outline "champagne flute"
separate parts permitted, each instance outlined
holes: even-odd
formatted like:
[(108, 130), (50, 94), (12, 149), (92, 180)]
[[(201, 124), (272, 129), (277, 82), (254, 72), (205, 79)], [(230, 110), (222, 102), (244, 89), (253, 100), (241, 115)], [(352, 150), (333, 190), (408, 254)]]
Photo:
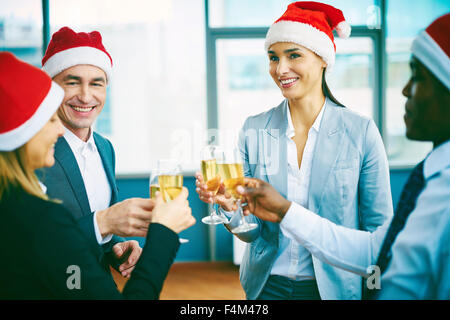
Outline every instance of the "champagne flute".
[(224, 151), (221, 162), (216, 165), (218, 165), (219, 173), (222, 178), (227, 192), (231, 195), (232, 199), (236, 202), (241, 218), (239, 225), (230, 231), (236, 234), (247, 232), (254, 229), (258, 226), (256, 223), (248, 223), (245, 218), (242, 207), (241, 208), (242, 197), (237, 191), (236, 189), (239, 185), (244, 186), (244, 175), (243, 166), (239, 151), (235, 149)]
[[(207, 187), (207, 191), (211, 192), (215, 196), (220, 188), (221, 178), (218, 171), (217, 162), (223, 153), (220, 147), (212, 145), (208, 145), (203, 148), (201, 156), (202, 159), (201, 162), (202, 175)], [(217, 211), (217, 204), (212, 203), (214, 207), (215, 205), (215, 210), (211, 211), (210, 214), (202, 219), (202, 222), (206, 224), (213, 225), (223, 223), (227, 221), (225, 218), (220, 216)]]
[(159, 192), (160, 190), (158, 179), (159, 174), (159, 170), (156, 168), (151, 171), (149, 182), (149, 190), (150, 198), (156, 198), (156, 192)]
[[(182, 190), (183, 184), (183, 176), (181, 173), (181, 167), (177, 161), (173, 159), (164, 159), (158, 160), (157, 169), (155, 175), (157, 174), (157, 184), (165, 202), (169, 202), (176, 198), (180, 194)], [(180, 243), (185, 243), (189, 242), (189, 239), (179, 238)], [(156, 183), (154, 187), (156, 190)]]

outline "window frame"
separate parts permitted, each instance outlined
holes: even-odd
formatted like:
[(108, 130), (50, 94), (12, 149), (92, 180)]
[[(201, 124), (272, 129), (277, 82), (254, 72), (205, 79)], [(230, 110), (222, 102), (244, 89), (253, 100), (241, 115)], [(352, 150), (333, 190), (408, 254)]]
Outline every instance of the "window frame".
[[(265, 38), (267, 32), (270, 27), (211, 27), (209, 21), (209, 0), (204, 0), (205, 4), (206, 55), (207, 115), (207, 129), (217, 129), (219, 125), (218, 110), (217, 66), (216, 44), (218, 39), (256, 39)], [(366, 37), (372, 39), (374, 51), (373, 68), (374, 72), (373, 93), (373, 118), (380, 131), (384, 144), (387, 145), (387, 137), (385, 115), (386, 105), (385, 101), (387, 78), (386, 36), (386, 0), (377, 0), (373, 3), (380, 8), (380, 28), (371, 29), (366, 26), (360, 25), (352, 25), (351, 37)], [(408, 165), (401, 168), (408, 168), (411, 166)]]
[[(217, 129), (219, 124), (218, 113), (217, 68), (216, 43), (218, 39), (253, 39), (264, 38), (268, 30), (268, 27), (211, 27), (209, 21), (209, 0), (204, 0), (205, 20), (206, 62), (206, 100), (207, 104), (206, 113), (206, 129)], [(383, 141), (386, 147), (388, 143), (386, 125), (386, 97), (387, 75), (386, 31), (386, 0), (375, 0), (374, 5), (379, 7), (380, 17), (380, 27), (371, 29), (363, 25), (352, 25), (352, 30), (351, 37), (367, 37), (372, 39), (374, 48), (373, 71), (374, 69), (373, 96), (373, 118), (380, 131)], [(42, 0), (43, 28), (43, 56), (50, 40), (50, 15), (49, 0)], [(399, 169), (412, 168), (412, 165), (390, 165), (390, 169)], [(139, 174), (133, 174), (133, 177), (142, 175)]]

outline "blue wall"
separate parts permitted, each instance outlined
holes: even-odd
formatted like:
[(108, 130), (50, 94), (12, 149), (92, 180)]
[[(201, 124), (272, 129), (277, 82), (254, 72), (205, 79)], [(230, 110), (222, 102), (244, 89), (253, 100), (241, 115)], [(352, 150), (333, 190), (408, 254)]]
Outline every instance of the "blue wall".
[[(208, 226), (201, 222), (201, 218), (206, 215), (207, 205), (200, 201), (195, 190), (195, 178), (191, 177), (184, 177), (184, 185), (189, 189), (189, 196), (188, 198), (193, 214), (197, 221), (194, 226), (180, 233), (180, 237), (189, 239), (190, 243), (181, 244), (176, 259), (177, 262), (186, 261), (206, 261), (210, 260), (209, 246), (208, 241)], [(149, 197), (148, 183), (148, 179), (141, 179), (118, 179), (119, 193), (119, 200), (135, 197)], [(233, 257), (232, 242), (232, 235), (226, 231), (224, 227), (220, 225), (216, 227), (216, 260), (223, 261), (232, 261)], [(402, 189), (410, 173), (410, 169), (391, 170), (391, 186), (394, 204), (395, 208)], [(144, 238), (131, 238), (138, 240), (142, 247), (145, 242)]]

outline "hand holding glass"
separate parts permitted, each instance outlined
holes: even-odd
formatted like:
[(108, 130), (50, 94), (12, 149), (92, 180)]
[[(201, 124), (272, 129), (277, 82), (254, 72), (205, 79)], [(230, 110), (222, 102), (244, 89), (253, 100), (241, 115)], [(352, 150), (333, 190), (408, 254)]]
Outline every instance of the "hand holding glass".
[[(182, 189), (183, 185), (183, 177), (181, 173), (181, 167), (176, 160), (170, 159), (166, 160), (159, 160), (158, 163), (157, 168), (152, 174), (150, 180), (150, 194), (151, 198), (155, 197), (157, 191), (161, 192), (164, 201), (167, 202), (171, 201), (177, 197), (180, 193)], [(180, 243), (186, 243), (190, 241), (187, 239), (180, 238)]]
[[(223, 153), (221, 149), (217, 146), (209, 145), (202, 150), (202, 157), (201, 166), (203, 178), (205, 182), (208, 192), (211, 192), (213, 197), (216, 195), (219, 189), (221, 181), (221, 177), (218, 170), (217, 162)], [(210, 212), (210, 214), (202, 219), (202, 222), (206, 224), (214, 225), (226, 222), (226, 219), (217, 214), (217, 205), (216, 210)]]
[(223, 153), (222, 161), (216, 165), (218, 165), (219, 173), (222, 178), (226, 190), (231, 196), (234, 201), (236, 201), (237, 207), (241, 216), (240, 225), (230, 231), (236, 234), (247, 232), (258, 227), (256, 223), (248, 223), (245, 219), (241, 206), (242, 196), (237, 192), (236, 188), (239, 186), (244, 186), (244, 178), (243, 165), (241, 160), (240, 155), (238, 150), (234, 149)]

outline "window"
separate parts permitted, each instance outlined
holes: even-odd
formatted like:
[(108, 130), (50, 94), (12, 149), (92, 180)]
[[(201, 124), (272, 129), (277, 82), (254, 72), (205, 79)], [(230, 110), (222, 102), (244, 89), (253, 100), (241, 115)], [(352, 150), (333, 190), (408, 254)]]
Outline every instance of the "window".
[[(264, 39), (218, 39), (217, 44), (217, 78), (219, 127), (225, 138), (231, 140), (223, 143), (231, 143), (247, 117), (263, 112), (278, 105), (284, 98), (269, 74), (269, 61), (267, 55), (264, 51)], [(335, 97), (342, 103), (352, 110), (370, 117), (373, 117), (373, 44), (370, 38), (360, 37), (337, 41), (338, 53), (335, 66), (328, 80), (329, 85)]]
[(42, 29), (43, 22), (42, 19), (42, 9), (40, 0), (17, 0), (15, 1), (2, 1), (0, 8), (0, 51), (7, 51), (11, 52), (21, 59), (38, 67), (41, 67), (43, 34)]
[(264, 51), (264, 39), (221, 39), (217, 41), (217, 79), (218, 101), (218, 115), (220, 132), (224, 134), (220, 138), (228, 140), (220, 142), (223, 144), (231, 144), (236, 142), (237, 135), (247, 117), (263, 112), (279, 104), (283, 98), (278, 88), (269, 74), (269, 66), (268, 59)]
[[(214, 28), (223, 27), (268, 27), (283, 14), (289, 4), (296, 1), (290, 0), (209, 0), (209, 13), (210, 27)], [(344, 13), (344, 15), (351, 25), (373, 25), (379, 22), (378, 16), (378, 9), (374, 5), (374, 0), (361, 0), (357, 1), (339, 0), (321, 0), (321, 2), (329, 4), (341, 9)]]
[[(406, 139), (403, 118), (405, 98), (400, 94), (410, 74), (408, 63), (410, 56), (410, 46), (413, 39), (417, 34), (437, 17), (450, 11), (450, 2), (439, 0), (422, 1), (418, 0), (401, 0), (391, 1), (379, 0), (351, 1), (337, 0), (325, 2), (341, 9), (353, 29), (351, 39), (335, 39), (337, 50), (335, 70), (328, 79), (329, 86), (336, 98), (348, 107), (358, 112), (374, 118), (383, 136), (389, 160), (392, 166), (408, 166), (418, 163), (431, 149), (431, 143), (410, 141)], [(215, 61), (207, 67), (215, 68), (214, 74), (217, 78), (217, 92), (210, 86), (207, 93), (212, 95), (212, 100), (217, 99), (217, 107), (211, 102), (208, 106), (208, 113), (213, 114), (217, 111), (218, 126), (239, 128), (246, 116), (261, 112), (276, 105), (282, 98), (270, 84), (262, 52), (262, 40), (252, 40), (264, 37), (268, 27), (283, 13), (287, 5), (294, 1), (248, 0), (208, 0), (210, 42), (206, 48), (213, 47), (217, 52), (217, 66)], [(241, 54), (237, 54), (235, 47), (240, 45), (245, 48)], [(250, 106), (246, 99), (251, 96), (255, 103), (255, 107)], [(251, 89), (255, 93), (264, 91), (265, 100), (257, 94), (251, 95)], [(384, 53), (386, 58), (386, 67), (382, 63)], [(225, 115), (232, 111), (233, 116)], [(241, 103), (246, 107), (237, 107)]]
[(350, 109), (366, 116), (373, 118), (374, 114), (374, 72), (375, 68), (374, 59), (374, 49), (373, 40), (368, 37), (352, 37), (347, 39), (335, 39), (337, 49), (335, 66), (327, 80), (330, 89), (337, 100)]
[[(136, 174), (147, 173), (157, 159), (175, 156), (184, 160), (183, 169), (191, 172), (198, 168), (200, 149), (206, 140), (205, 129), (216, 127), (234, 132), (239, 129), (247, 116), (261, 112), (278, 104), (283, 98), (268, 74), (267, 56), (263, 51), (263, 40), (268, 28), (284, 11), (291, 0), (129, 0), (125, 3), (118, 0), (80, 0), (71, 2), (55, 0), (3, 0), (0, 9), (0, 50), (11, 51), (23, 60), (40, 67), (43, 51), (43, 27), (50, 25), (50, 35), (66, 24), (77, 31), (99, 30), (103, 34), (104, 44), (114, 59), (114, 76), (109, 86), (107, 103), (94, 128), (112, 140), (116, 150), (118, 174)], [(343, 40), (336, 38), (337, 54), (335, 68), (328, 80), (332, 92), (343, 104), (356, 111), (374, 118), (382, 132), (391, 166), (416, 164), (431, 148), (431, 144), (406, 140), (403, 118), (405, 100), (401, 92), (409, 77), (410, 44), (417, 33), (437, 17), (450, 11), (450, 2), (442, 0), (353, 0), (324, 0), (324, 2), (340, 8), (353, 28), (352, 38)], [(50, 21), (43, 17), (42, 4), (48, 4)], [(379, 57), (386, 53), (385, 67)]]
[(411, 0), (397, 0), (395, 1), (388, 1), (387, 14), (387, 29), (386, 50), (388, 64), (387, 67), (386, 104), (386, 123), (387, 135), (385, 138), (389, 160), (391, 165), (414, 165), (421, 160), (432, 149), (432, 144), (428, 142), (420, 142), (408, 140), (405, 136), (405, 125), (403, 120), (404, 108), (406, 99), (401, 92), (410, 77), (409, 61), (411, 54), (411, 44), (415, 36), (436, 18), (450, 11), (450, 2), (435, 0), (431, 1)]
[(63, 26), (68, 26), (79, 32), (100, 31), (106, 48), (113, 58), (113, 77), (108, 90), (108, 103), (97, 121), (95, 129), (112, 141), (116, 152), (116, 173), (121, 174), (140, 174), (149, 172), (159, 158), (177, 157), (183, 160), (183, 170), (192, 171), (198, 167), (200, 151), (200, 139), (197, 133), (203, 133), (206, 125), (205, 76), (205, 51), (204, 10), (203, 0), (164, 0), (129, 0), (125, 3), (119, 0), (81, 0), (73, 2), (50, 0), (50, 25), (52, 34)]
[[(213, 103), (209, 103), (208, 112), (214, 115), (217, 113), (217, 125), (212, 120), (209, 127), (217, 126), (222, 134), (222, 144), (229, 144), (236, 139), (237, 133), (248, 116), (260, 113), (276, 106), (284, 99), (280, 91), (269, 75), (269, 63), (267, 55), (264, 51), (264, 38), (269, 26), (283, 13), (290, 1), (238, 1), (208, 0), (210, 28), (207, 48), (216, 55), (207, 64), (214, 76), (211, 78), (217, 82), (216, 86), (208, 80), (208, 94), (212, 96)], [(341, 1), (346, 16), (350, 23), (368, 25), (359, 27), (358, 31), (349, 39), (334, 38), (337, 47), (336, 64), (327, 81), (334, 96), (342, 103), (354, 111), (370, 117), (375, 117), (375, 98), (380, 95), (380, 87), (376, 85), (375, 33), (370, 28), (380, 27), (379, 9), (373, 5), (373, 1), (359, 1), (353, 5), (346, 1)], [(336, 1), (328, 1), (337, 6)]]

